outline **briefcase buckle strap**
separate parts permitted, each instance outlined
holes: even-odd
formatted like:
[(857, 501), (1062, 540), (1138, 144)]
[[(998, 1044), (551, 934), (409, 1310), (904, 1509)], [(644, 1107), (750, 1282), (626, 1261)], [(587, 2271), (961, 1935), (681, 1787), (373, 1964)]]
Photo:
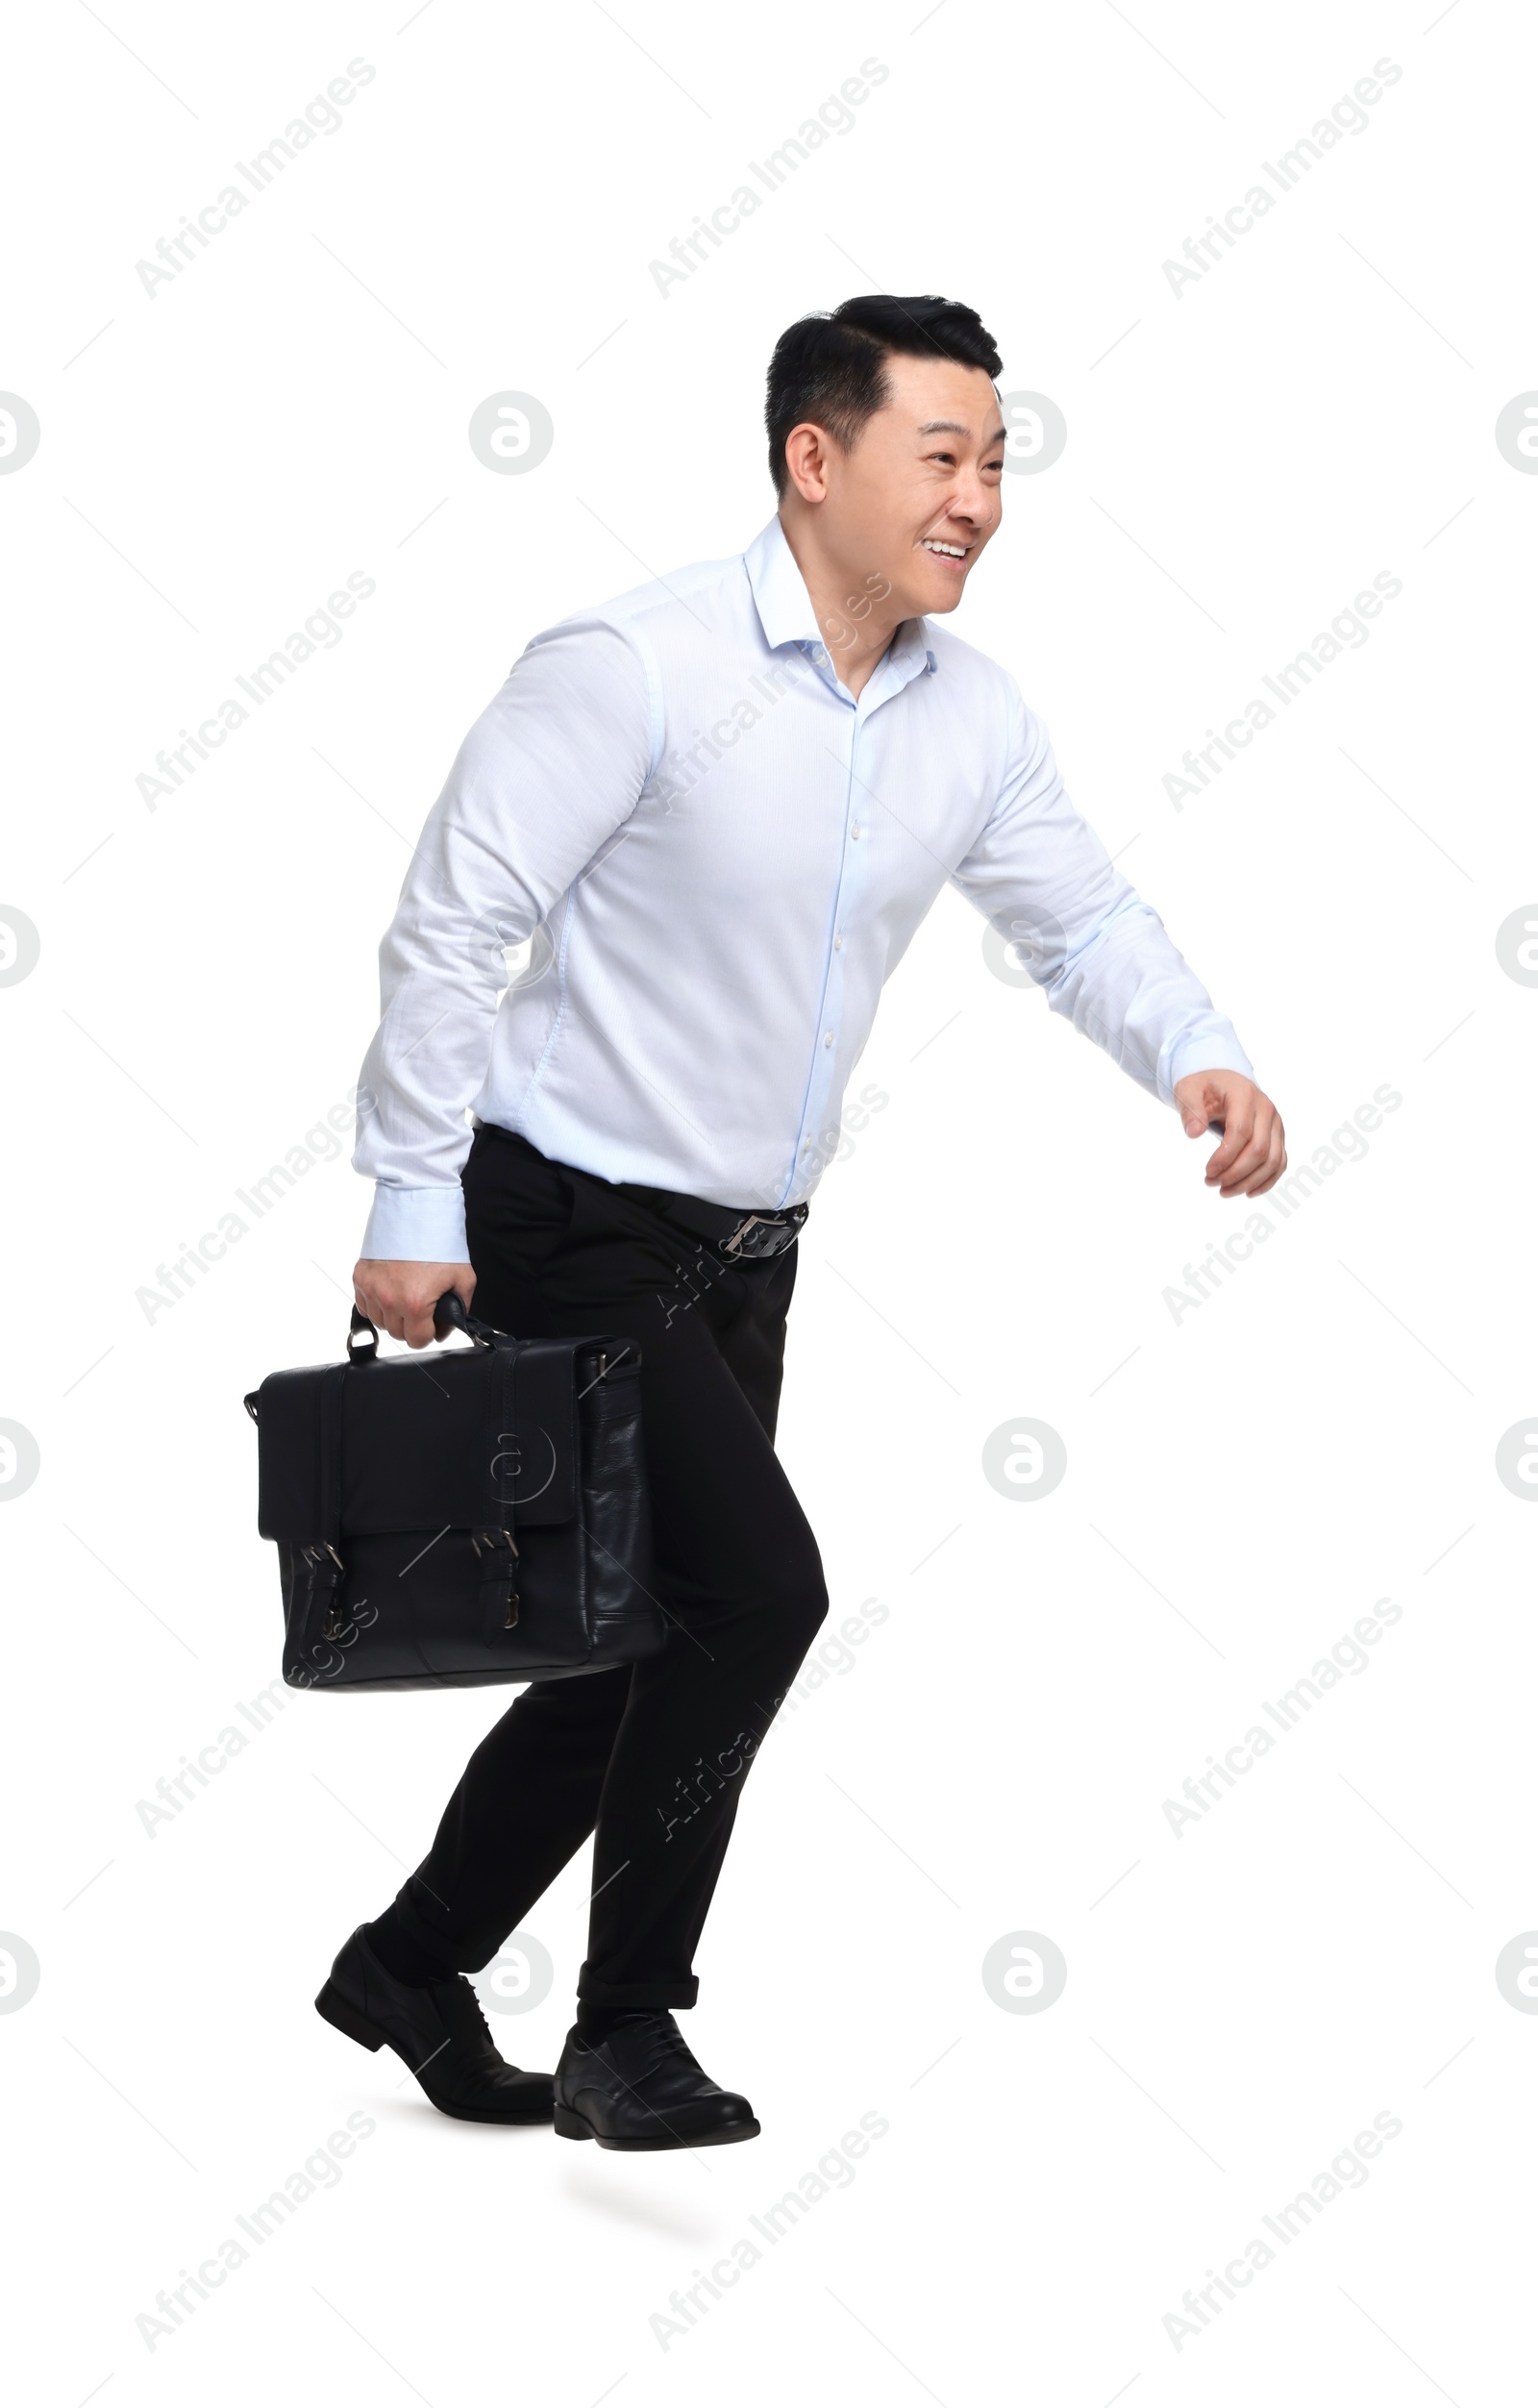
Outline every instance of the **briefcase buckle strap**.
[[(519, 1562), (519, 1551), (513, 1531), (505, 1528), (471, 1530), (471, 1544), (478, 1559), (488, 1558), (483, 1573), (483, 1587), (491, 1580), (501, 1593), (505, 1608), (504, 1629), (513, 1629), (518, 1626), (519, 1594), (517, 1584)], [(507, 1554), (506, 1564), (499, 1564), (495, 1559), (505, 1548)]]
[(499, 1546), (505, 1546), (515, 1557), (519, 1552), (514, 1535), (510, 1528), (473, 1530), (471, 1536), (472, 1546), (478, 1558), (484, 1553)]
[(330, 1541), (304, 1545), (299, 1553), (308, 1573), (308, 1601), (310, 1608), (317, 1595), (324, 1596), (326, 1610), (321, 1636), (328, 1641), (340, 1637), (344, 1626), (341, 1620), (340, 1588), (346, 1568), (335, 1546)]

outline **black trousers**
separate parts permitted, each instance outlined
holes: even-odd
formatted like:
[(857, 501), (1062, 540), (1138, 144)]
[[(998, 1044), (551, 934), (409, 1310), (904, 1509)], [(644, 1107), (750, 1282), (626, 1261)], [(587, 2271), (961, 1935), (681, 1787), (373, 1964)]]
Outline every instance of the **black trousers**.
[(594, 1838), (589, 1939), (578, 1995), (602, 2010), (690, 2007), (698, 1995), (692, 1964), (749, 1768), (829, 1606), (819, 1549), (773, 1447), (798, 1247), (740, 1267), (612, 1184), (547, 1158), (518, 1136), (483, 1125), (462, 1172), (478, 1314), (521, 1337), (612, 1332), (638, 1342), (646, 1463), (653, 1504), (658, 1596), (669, 1616), (668, 1645), (656, 1656), (630, 1668), (529, 1684), (477, 1749), (445, 1810), (430, 1853), (397, 1895), (395, 1918), (410, 1941), (449, 1969), (471, 1972), (486, 1964), (589, 1835)]

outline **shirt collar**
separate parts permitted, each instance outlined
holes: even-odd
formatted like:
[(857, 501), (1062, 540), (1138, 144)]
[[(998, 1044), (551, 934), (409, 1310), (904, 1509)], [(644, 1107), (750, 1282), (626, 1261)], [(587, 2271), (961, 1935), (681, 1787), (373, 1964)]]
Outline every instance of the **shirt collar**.
[[(777, 511), (751, 543), (742, 557), (766, 641), (772, 650), (789, 641), (804, 645), (815, 653), (823, 644), (811, 600)], [(901, 622), (886, 655), (886, 666), (905, 678), (937, 667), (923, 616)]]

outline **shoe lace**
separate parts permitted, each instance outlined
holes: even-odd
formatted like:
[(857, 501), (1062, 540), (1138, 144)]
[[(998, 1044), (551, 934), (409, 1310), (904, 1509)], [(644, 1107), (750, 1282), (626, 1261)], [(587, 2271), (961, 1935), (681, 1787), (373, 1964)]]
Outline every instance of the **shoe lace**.
[(670, 2057), (682, 2054), (693, 2068), (696, 2062), (671, 2013), (663, 2011), (659, 2016), (648, 2013), (645, 2020), (652, 2025), (644, 2037), (646, 2045), (644, 2056), (625, 2077), (634, 2084), (644, 2080)]
[(475, 1987), (463, 1974), (456, 1974), (450, 1980), (433, 1985), (433, 1992), (447, 2030), (453, 2040), (478, 2052), (484, 2049), (501, 2060), (501, 2056)]

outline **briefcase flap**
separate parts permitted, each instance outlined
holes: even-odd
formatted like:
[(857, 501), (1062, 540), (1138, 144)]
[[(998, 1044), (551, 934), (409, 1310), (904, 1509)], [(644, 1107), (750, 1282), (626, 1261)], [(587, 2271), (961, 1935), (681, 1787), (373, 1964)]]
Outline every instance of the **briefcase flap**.
[(509, 1348), (423, 1353), (280, 1372), (263, 1380), (258, 1393), (260, 1535), (302, 1546), (326, 1536), (322, 1490), (327, 1414), (340, 1390), (339, 1452), (340, 1534), (491, 1527), (507, 1518), (491, 1509), (494, 1480), (512, 1498), (513, 1527), (567, 1522), (576, 1510), (578, 1470), (577, 1369), (581, 1356), (569, 1341), (530, 1340), (519, 1345), (510, 1367), (511, 1413), (508, 1415)]

